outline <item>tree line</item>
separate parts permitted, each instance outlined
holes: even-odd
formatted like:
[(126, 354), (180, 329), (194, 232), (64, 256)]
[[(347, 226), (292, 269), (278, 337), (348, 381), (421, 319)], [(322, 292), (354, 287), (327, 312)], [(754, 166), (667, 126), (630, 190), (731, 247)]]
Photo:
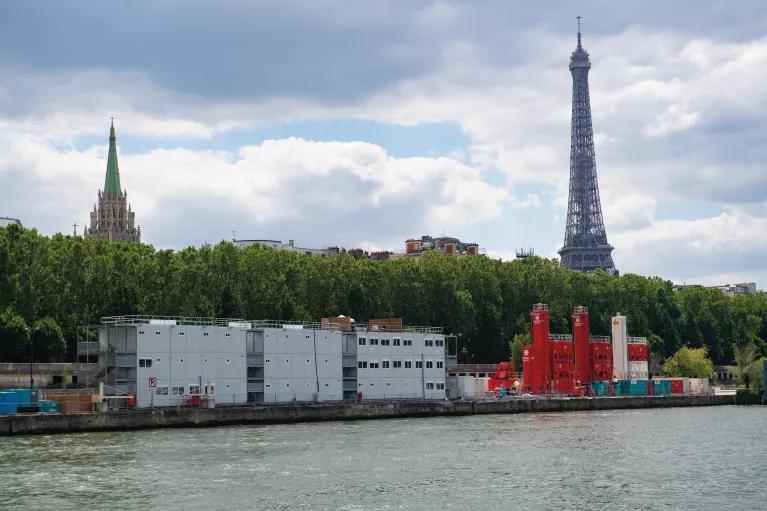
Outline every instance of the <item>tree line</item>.
[[(506, 262), (482, 256), (457, 258), (430, 252), (418, 259), (402, 258), (379, 261), (352, 258), (348, 253), (325, 258), (253, 246), (239, 249), (228, 243), (178, 250), (158, 250), (147, 244), (110, 243), (59, 234), (49, 237), (13, 225), (0, 230), (0, 358), (28, 361), (28, 348), (21, 332), (36, 332), (40, 343), (48, 348), (39, 350), (37, 358), (62, 356), (74, 361), (77, 339), (83, 340), (89, 325), (97, 324), (102, 316), (134, 314), (316, 321), (321, 317), (344, 314), (363, 322), (372, 318), (401, 317), (406, 324), (440, 326), (459, 337), (462, 361), (493, 362), (509, 358), (511, 339), (528, 331), (529, 314), (533, 303), (549, 304), (552, 332), (570, 333), (570, 315), (576, 304), (589, 307), (593, 335), (610, 335), (610, 318), (617, 312), (627, 315), (630, 335), (648, 336), (652, 352), (665, 359), (682, 347), (706, 348), (715, 363), (732, 363), (734, 344), (754, 343), (759, 353), (767, 354), (767, 299), (763, 295), (727, 297), (720, 290), (690, 287), (675, 291), (669, 280), (635, 275), (582, 274), (561, 268), (557, 261), (535, 257)], [(58, 331), (66, 348), (58, 349)]]

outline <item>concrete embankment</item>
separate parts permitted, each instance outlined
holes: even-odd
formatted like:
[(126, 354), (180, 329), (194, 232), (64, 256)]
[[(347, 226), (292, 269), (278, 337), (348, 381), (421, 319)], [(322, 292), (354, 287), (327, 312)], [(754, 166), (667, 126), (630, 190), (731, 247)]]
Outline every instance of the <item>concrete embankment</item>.
[(735, 395), (700, 396), (628, 397), (606, 398), (522, 398), (499, 401), (378, 401), (343, 403), (224, 407), (213, 409), (162, 409), (97, 413), (47, 414), (0, 416), (0, 436), (155, 428), (186, 427), (207, 427), (240, 424), (265, 424), (324, 421), (363, 420), (392, 418), (490, 414), (575, 411), (669, 407), (735, 405)]

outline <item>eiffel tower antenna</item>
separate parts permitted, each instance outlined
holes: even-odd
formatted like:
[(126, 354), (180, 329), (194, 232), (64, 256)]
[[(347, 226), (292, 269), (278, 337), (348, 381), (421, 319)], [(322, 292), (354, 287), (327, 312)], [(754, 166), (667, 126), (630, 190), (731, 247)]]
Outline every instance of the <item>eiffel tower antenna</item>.
[(602, 270), (608, 273), (617, 273), (611, 255), (613, 248), (607, 240), (601, 207), (596, 168), (588, 78), (588, 74), (591, 67), (589, 55), (581, 46), (580, 16), (578, 16), (578, 42), (576, 50), (572, 53), (569, 68), (573, 79), (572, 99), (570, 174), (568, 208), (564, 245), (559, 251), (562, 266), (570, 269), (588, 272)]

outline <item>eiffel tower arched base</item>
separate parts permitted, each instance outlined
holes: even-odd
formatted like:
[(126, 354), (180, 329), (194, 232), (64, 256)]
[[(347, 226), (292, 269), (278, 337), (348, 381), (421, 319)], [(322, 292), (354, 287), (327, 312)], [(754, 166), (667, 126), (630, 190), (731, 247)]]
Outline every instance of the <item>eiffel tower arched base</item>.
[(566, 268), (573, 270), (586, 272), (590, 273), (599, 270), (603, 271), (610, 274), (617, 274), (611, 255), (613, 248), (611, 245), (599, 245), (590, 247), (564, 247), (558, 251), (561, 257), (561, 265)]

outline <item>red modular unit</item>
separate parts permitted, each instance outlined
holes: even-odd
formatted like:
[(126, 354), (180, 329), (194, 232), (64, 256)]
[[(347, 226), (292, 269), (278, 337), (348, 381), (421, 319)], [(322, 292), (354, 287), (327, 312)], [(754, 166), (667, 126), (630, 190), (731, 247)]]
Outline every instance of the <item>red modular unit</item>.
[(553, 391), (564, 394), (573, 394), (575, 389), (574, 382), (572, 378), (559, 377), (555, 377), (552, 382), (553, 384)]
[(552, 363), (561, 362), (573, 362), (574, 352), (573, 343), (565, 340), (552, 340), (550, 343), (550, 350)]
[(535, 360), (531, 365), (531, 373), (528, 380), (528, 373), (525, 371), (525, 383), (530, 386), (531, 393), (545, 393), (549, 387), (549, 379), (551, 375), (549, 345), (549, 312), (547, 306), (543, 304), (536, 304), (531, 313), (531, 322), (532, 354)]
[(488, 382), (488, 390), (492, 391), (501, 387), (508, 388), (514, 388), (514, 383), (518, 381), (515, 375), (515, 368), (512, 362), (504, 361), (496, 365), (495, 371)]
[(592, 380), (592, 370), (590, 357), (589, 334), (589, 316), (588, 311), (585, 307), (577, 306), (572, 315), (572, 327), (574, 346), (575, 369), (574, 378), (581, 385), (589, 384)]
[(628, 361), (648, 361), (648, 349), (647, 344), (633, 343), (628, 343)]
[(593, 376), (593, 381), (607, 381), (612, 380), (612, 362), (599, 362), (595, 361), (593, 364), (593, 368), (592, 372)]
[(523, 348), (523, 358), (522, 362), (523, 372), (523, 381), (526, 387), (532, 390), (534, 384), (540, 385), (540, 377), (537, 373), (538, 369), (536, 364), (536, 360), (534, 352), (534, 345), (528, 345)]
[(684, 392), (684, 381), (680, 379), (673, 379), (670, 383), (670, 390), (672, 394), (683, 394)]

